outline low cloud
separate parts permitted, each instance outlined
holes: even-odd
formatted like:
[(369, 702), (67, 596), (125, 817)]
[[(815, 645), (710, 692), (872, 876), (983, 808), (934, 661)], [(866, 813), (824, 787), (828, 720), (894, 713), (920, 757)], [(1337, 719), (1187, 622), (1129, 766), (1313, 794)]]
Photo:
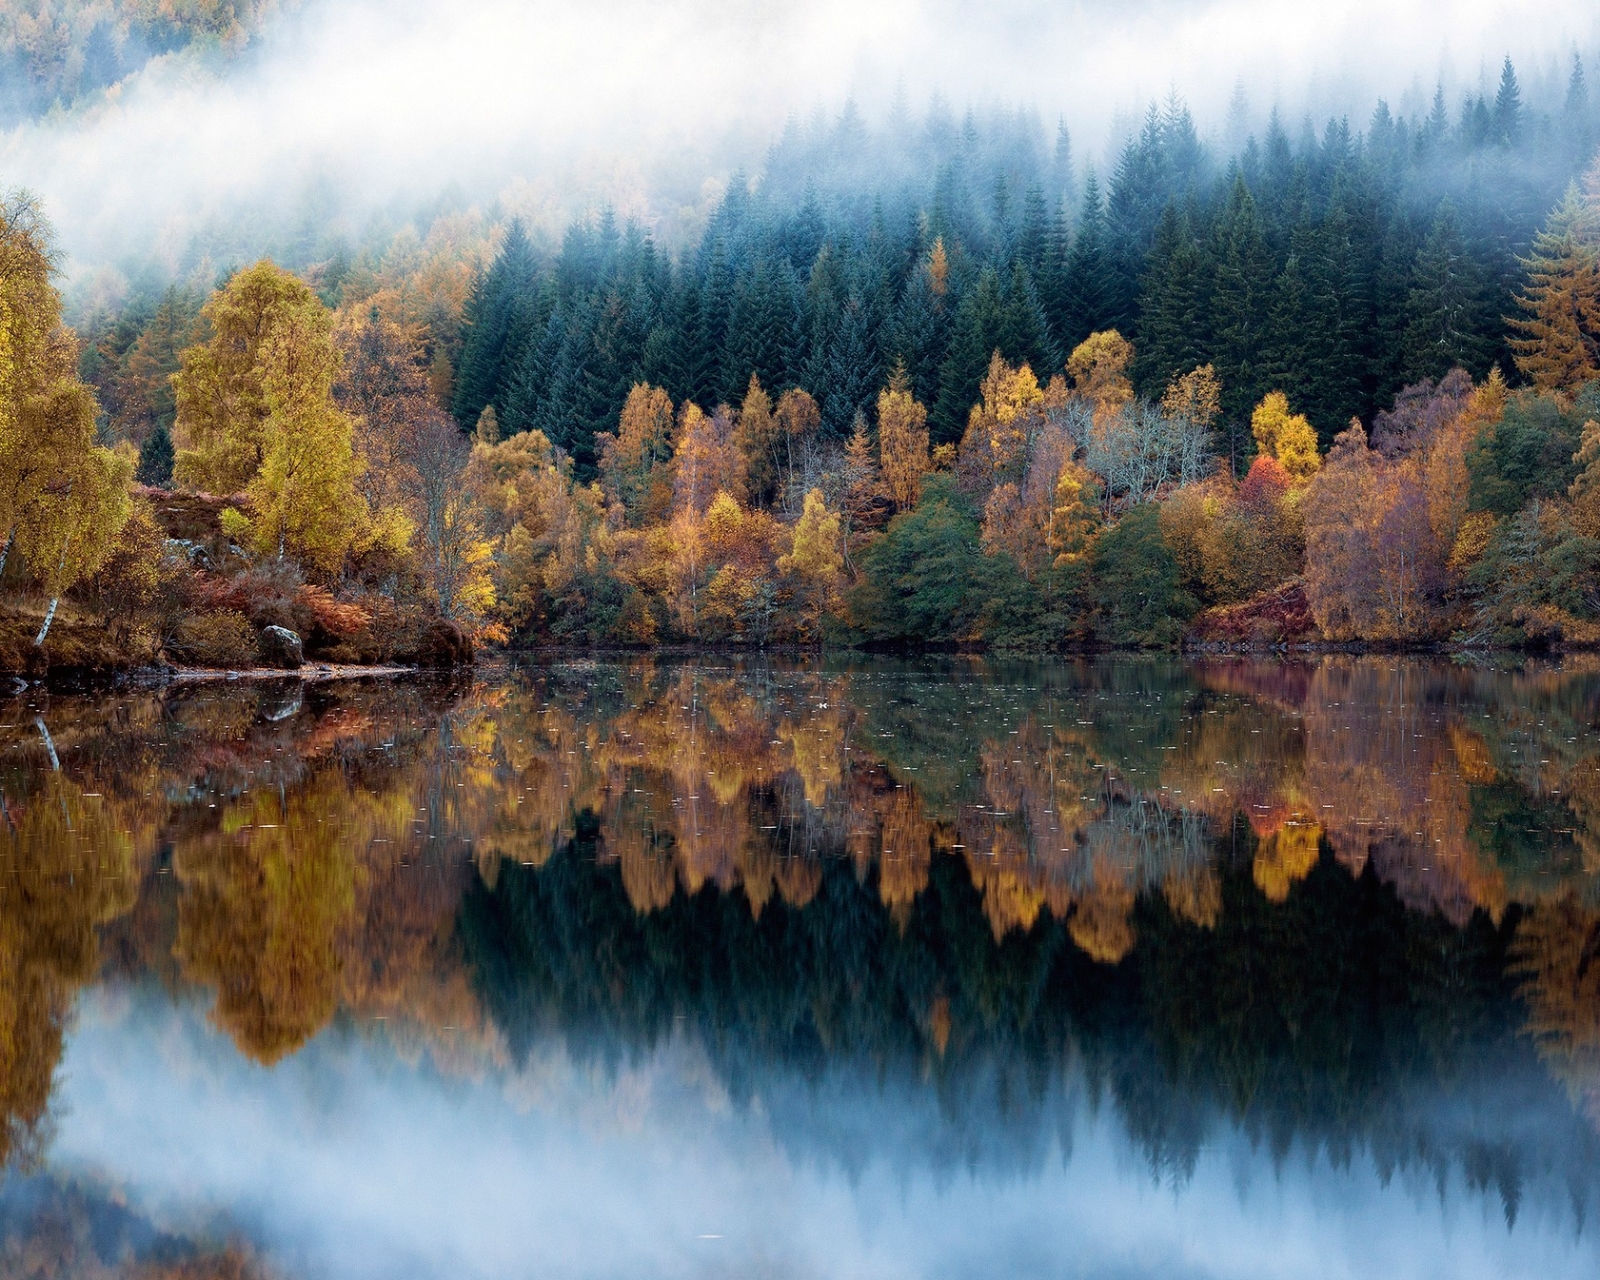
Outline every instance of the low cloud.
[(1574, 50), (1600, 49), (1600, 21), (1582, 0), (1520, 4), (1451, 0), (1426, 4), (1357, 0), (1334, 7), (1269, 0), (1082, 0), (1067, 4), (933, 0), (816, 0), (805, 5), (764, 0), (591, 0), (584, 4), (498, 0), (317, 1), (276, 21), (245, 54), (227, 63), (187, 53), (157, 59), (98, 103), (0, 135), (0, 182), (30, 186), (45, 198), (75, 269), (134, 256), (176, 261), (201, 227), (229, 226), (238, 245), (288, 216), (342, 219), (355, 228), (377, 211), (409, 209), (450, 189), (478, 201), (508, 192), (555, 223), (604, 199), (668, 227), (690, 227), (734, 168), (754, 168), (787, 117), (857, 101), (869, 117), (887, 112), (898, 93), (917, 111), (937, 92), (955, 107), (1004, 101), (1067, 119), (1083, 153), (1102, 158), (1117, 130), (1149, 101), (1174, 90), (1194, 103), (1203, 131), (1219, 126), (1236, 85), (1242, 84), (1257, 120), (1275, 105), (1291, 120), (1349, 111), (1358, 127), (1380, 94), (1399, 110), (1422, 111), (1441, 77), (1457, 111), (1462, 93), (1493, 90), (1503, 55), (1514, 57), (1530, 100), (1559, 102)]

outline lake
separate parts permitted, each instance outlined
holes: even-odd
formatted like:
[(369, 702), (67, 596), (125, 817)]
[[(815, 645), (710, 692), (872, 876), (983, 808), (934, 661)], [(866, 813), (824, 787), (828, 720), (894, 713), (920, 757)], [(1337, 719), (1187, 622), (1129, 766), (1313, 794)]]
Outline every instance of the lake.
[(1600, 1257), (1600, 662), (1329, 657), (1301, 662), (843, 657), (553, 663), (445, 681), (198, 684), (82, 698), (27, 691), (0, 710), (0, 1273), (19, 1276), (358, 1277), (1594, 1276)]

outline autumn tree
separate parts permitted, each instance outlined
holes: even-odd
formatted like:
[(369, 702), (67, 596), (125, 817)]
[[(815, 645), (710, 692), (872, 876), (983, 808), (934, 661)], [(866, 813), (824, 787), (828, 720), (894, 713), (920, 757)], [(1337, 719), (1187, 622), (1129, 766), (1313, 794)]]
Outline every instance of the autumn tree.
[(994, 485), (1022, 479), (1033, 437), (1043, 423), (1043, 409), (1046, 397), (1028, 364), (1012, 368), (996, 350), (992, 356), (980, 389), (981, 399), (971, 408), (958, 455), (958, 474), (963, 488), (983, 502)]
[(673, 406), (665, 390), (640, 382), (631, 388), (619, 417), (617, 433), (603, 433), (597, 438), (602, 486), (610, 502), (622, 509), (631, 524), (639, 525), (664, 515), (670, 495), (664, 468), (672, 453)]
[(692, 511), (702, 516), (717, 493), (725, 492), (740, 498), (745, 492), (745, 459), (736, 442), (732, 412), (724, 405), (709, 417), (695, 404), (681, 406), (672, 460), (674, 505), (676, 509)]
[(1162, 400), (1162, 410), (1168, 417), (1184, 417), (1208, 432), (1213, 426), (1221, 411), (1222, 386), (1213, 366), (1208, 363), (1174, 379), (1167, 387)]
[(401, 492), (417, 531), (422, 572), (440, 616), (471, 626), (477, 625), (494, 605), (495, 597), (491, 574), (492, 546), (485, 533), (479, 496), (465, 482), (465, 471), (471, 450), (453, 418), (431, 401), (421, 407), (401, 438), (399, 460), (403, 464)]
[(1583, 535), (1590, 538), (1600, 538), (1600, 422), (1590, 419), (1583, 424), (1580, 447), (1573, 460), (1581, 469), (1570, 488), (1574, 524)]
[[(279, 331), (295, 315), (310, 314), (312, 326), (327, 334), (331, 327), (328, 315), (307, 284), (265, 259), (237, 273), (202, 308), (202, 317), (212, 333), (210, 340), (184, 350), (180, 372), (175, 376), (177, 458), (174, 477), (184, 486), (221, 494), (240, 493), (263, 466), (269, 446), (267, 375)], [(330, 343), (321, 355), (321, 369), (301, 371), (331, 387), (336, 365)]]
[(1305, 415), (1292, 413), (1287, 398), (1282, 392), (1274, 391), (1267, 394), (1253, 412), (1251, 420), (1252, 432), (1259, 452), (1276, 460), (1297, 483), (1307, 481), (1320, 465), (1315, 432)]
[(1075, 391), (1090, 400), (1099, 412), (1114, 412), (1133, 399), (1133, 390), (1128, 371), (1132, 365), (1134, 353), (1132, 345), (1115, 330), (1106, 330), (1093, 333), (1073, 350), (1067, 362), (1067, 370), (1073, 381)]
[(397, 552), (405, 546), (410, 534), (409, 522), (393, 509), (383, 511), (378, 525), (356, 485), (363, 466), (354, 452), (352, 420), (332, 401), (332, 383), (337, 364), (325, 311), (308, 307), (289, 311), (261, 352), (260, 383), (266, 415), (254, 429), (259, 462), (244, 486), (250, 515), (229, 507), (224, 523), (231, 536), (254, 546), (261, 554), (292, 555), (328, 574), (336, 571), (351, 550), (378, 543)]
[(913, 398), (903, 365), (897, 365), (887, 386), (880, 392), (877, 404), (879, 458), (884, 483), (889, 499), (899, 511), (914, 507), (920, 494), (923, 476), (929, 468), (929, 438), (926, 409)]
[(1576, 184), (1571, 185), (1539, 234), (1535, 238), (1529, 256), (1521, 262), (1529, 280), (1518, 300), (1522, 314), (1508, 321), (1519, 336), (1510, 339), (1519, 371), (1535, 386), (1546, 391), (1569, 390), (1600, 375), (1600, 218), (1594, 207), (1594, 192), (1600, 177), (1592, 172), (1586, 183), (1588, 194), (1581, 195)]
[(1355, 422), (1336, 439), (1325, 464), (1306, 489), (1303, 504), (1306, 547), (1306, 593), (1319, 629), (1331, 639), (1402, 640), (1426, 639), (1437, 632), (1442, 620), (1439, 603), (1444, 581), (1444, 555), (1430, 523), (1427, 498), (1411, 467), (1389, 462), (1368, 448), (1364, 429)]
[[(245, 492), (249, 510), (224, 513), (228, 533), (263, 554), (293, 555), (327, 574), (336, 571), (348, 553), (374, 547), (398, 554), (409, 538), (409, 523), (397, 509), (380, 507), (376, 515), (357, 485), (364, 468), (354, 449), (354, 423), (333, 398), (341, 358), (332, 338), (332, 317), (305, 283), (265, 260), (235, 275), (202, 309), (213, 333), (209, 341), (184, 351), (182, 371), (176, 376), (178, 458), (175, 472), (180, 483), (220, 493)], [(385, 414), (406, 397), (373, 385), (352, 393), (355, 400)], [(356, 371), (375, 382), (408, 378), (401, 362), (374, 359)]]
[(62, 594), (106, 560), (128, 516), (131, 461), (95, 444), (96, 405), (92, 392), (77, 378), (78, 346), (75, 337), (61, 325), (61, 302), (52, 282), (53, 254), (50, 230), (35, 202), (18, 195), (0, 202), (0, 519), (7, 531), (0, 549), (0, 572), (14, 547), (24, 557), (30, 575), (51, 599), (34, 644), (44, 644)]
[(496, 614), (510, 631), (596, 639), (610, 623), (605, 612), (616, 582), (605, 498), (599, 484), (575, 484), (570, 459), (558, 454), (541, 432), (533, 431), (516, 435), (496, 445), (475, 444), (461, 483), (484, 511), (483, 533), (493, 548), (492, 577)]
[(763, 388), (757, 375), (752, 372), (744, 400), (739, 411), (736, 435), (739, 447), (744, 457), (751, 501), (758, 506), (769, 507), (779, 495), (782, 478), (785, 473), (786, 434), (774, 412), (771, 398)]
[(804, 612), (808, 635), (817, 636), (823, 615), (837, 608), (839, 587), (844, 567), (839, 514), (828, 510), (821, 490), (813, 489), (807, 493), (801, 518), (794, 528), (790, 551), (778, 559), (777, 566), (781, 572), (793, 578), (804, 601)]

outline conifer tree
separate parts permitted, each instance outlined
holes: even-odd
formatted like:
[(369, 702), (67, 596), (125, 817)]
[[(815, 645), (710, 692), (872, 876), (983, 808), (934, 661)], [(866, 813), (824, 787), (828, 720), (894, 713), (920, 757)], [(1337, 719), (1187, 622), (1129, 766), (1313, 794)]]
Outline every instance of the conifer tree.
[(1518, 301), (1522, 314), (1509, 321), (1519, 336), (1511, 340), (1519, 371), (1541, 390), (1568, 390), (1600, 375), (1600, 237), (1597, 233), (1595, 212), (1572, 183), (1540, 233), (1535, 238), (1529, 256), (1522, 260), (1528, 282)]
[(475, 286), (465, 315), (466, 339), (456, 371), (452, 409), (459, 424), (471, 428), (485, 404), (495, 401), (502, 412), (516, 372), (517, 360), (533, 322), (528, 309), (536, 272), (535, 256), (520, 219), (513, 219), (495, 261)]
[(1055, 325), (1062, 348), (1070, 350), (1094, 332), (1108, 325), (1113, 306), (1107, 282), (1109, 269), (1105, 240), (1104, 211), (1099, 187), (1092, 168), (1087, 176), (1078, 223), (1062, 280), (1061, 292), (1055, 302)]
[(171, 435), (165, 423), (158, 422), (148, 435), (140, 448), (136, 477), (139, 483), (154, 487), (164, 487), (171, 482), (175, 457)]
[(1523, 108), (1520, 89), (1511, 60), (1508, 55), (1504, 61), (1494, 104), (1493, 117), (1494, 140), (1503, 146), (1510, 147), (1520, 141), (1523, 122)]
[(1407, 302), (1404, 338), (1408, 370), (1436, 380), (1457, 366), (1480, 378), (1487, 369), (1487, 344), (1482, 333), (1485, 289), (1480, 269), (1461, 237), (1452, 205), (1447, 202), (1439, 211), (1415, 264)]

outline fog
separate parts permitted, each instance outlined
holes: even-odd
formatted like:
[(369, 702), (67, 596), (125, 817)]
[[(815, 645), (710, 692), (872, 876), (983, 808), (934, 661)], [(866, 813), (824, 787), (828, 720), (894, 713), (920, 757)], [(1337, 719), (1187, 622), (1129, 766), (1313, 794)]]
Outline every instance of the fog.
[(1160, 1182), (1121, 1136), (1113, 1108), (1079, 1105), (1039, 1144), (1048, 1149), (1030, 1169), (998, 1173), (981, 1162), (937, 1174), (920, 1161), (883, 1157), (942, 1121), (931, 1090), (881, 1081), (813, 1102), (812, 1128), (872, 1136), (852, 1161), (795, 1155), (768, 1114), (786, 1081), (761, 1075), (753, 1104), (735, 1105), (691, 1046), (669, 1045), (613, 1074), (574, 1064), (551, 1045), (518, 1072), (447, 1081), (384, 1050), (383, 1042), (330, 1032), (270, 1072), (243, 1061), (194, 1005), (175, 1008), (133, 991), (88, 996), (63, 1064), (51, 1167), (97, 1180), (162, 1228), (220, 1233), (231, 1223), (294, 1274), (365, 1278), (618, 1275), (951, 1276), (1090, 1274), (1543, 1277), (1593, 1275), (1595, 1243), (1551, 1198), (1530, 1194), (1511, 1230), (1497, 1200), (1418, 1170), (1381, 1178), (1364, 1156), (1342, 1169), (1295, 1151), (1282, 1160), (1241, 1134), (1217, 1134), (1181, 1186)]
[(761, 0), (586, 0), (584, 4), (493, 0), (312, 0), (273, 21), (245, 52), (231, 59), (185, 51), (160, 57), (102, 96), (0, 134), (0, 184), (29, 186), (46, 200), (73, 272), (132, 257), (177, 263), (203, 228), (231, 227), (217, 239), (221, 253), (249, 252), (260, 227), (288, 217), (336, 222), (355, 235), (375, 213), (404, 218), (441, 196), (523, 214), (548, 231), (603, 200), (645, 220), (670, 244), (693, 232), (733, 171), (759, 172), (762, 154), (789, 116), (838, 112), (852, 98), (870, 120), (903, 105), (916, 114), (938, 93), (956, 111), (997, 102), (1034, 109), (1047, 127), (1064, 115), (1082, 156), (1102, 160), (1146, 102), (1175, 90), (1194, 105), (1202, 133), (1218, 133), (1238, 84), (1257, 123), (1275, 106), (1289, 119), (1349, 111), (1358, 127), (1380, 94), (1398, 111), (1421, 112), (1441, 79), (1457, 112), (1463, 92), (1493, 91), (1503, 55), (1513, 56), (1529, 104), (1549, 109), (1564, 90), (1573, 51), (1600, 50), (1600, 18), (1584, 1), (1352, 0), (1334, 7), (1273, 0), (1009, 0), (983, 5), (942, 0), (815, 0), (806, 4)]

